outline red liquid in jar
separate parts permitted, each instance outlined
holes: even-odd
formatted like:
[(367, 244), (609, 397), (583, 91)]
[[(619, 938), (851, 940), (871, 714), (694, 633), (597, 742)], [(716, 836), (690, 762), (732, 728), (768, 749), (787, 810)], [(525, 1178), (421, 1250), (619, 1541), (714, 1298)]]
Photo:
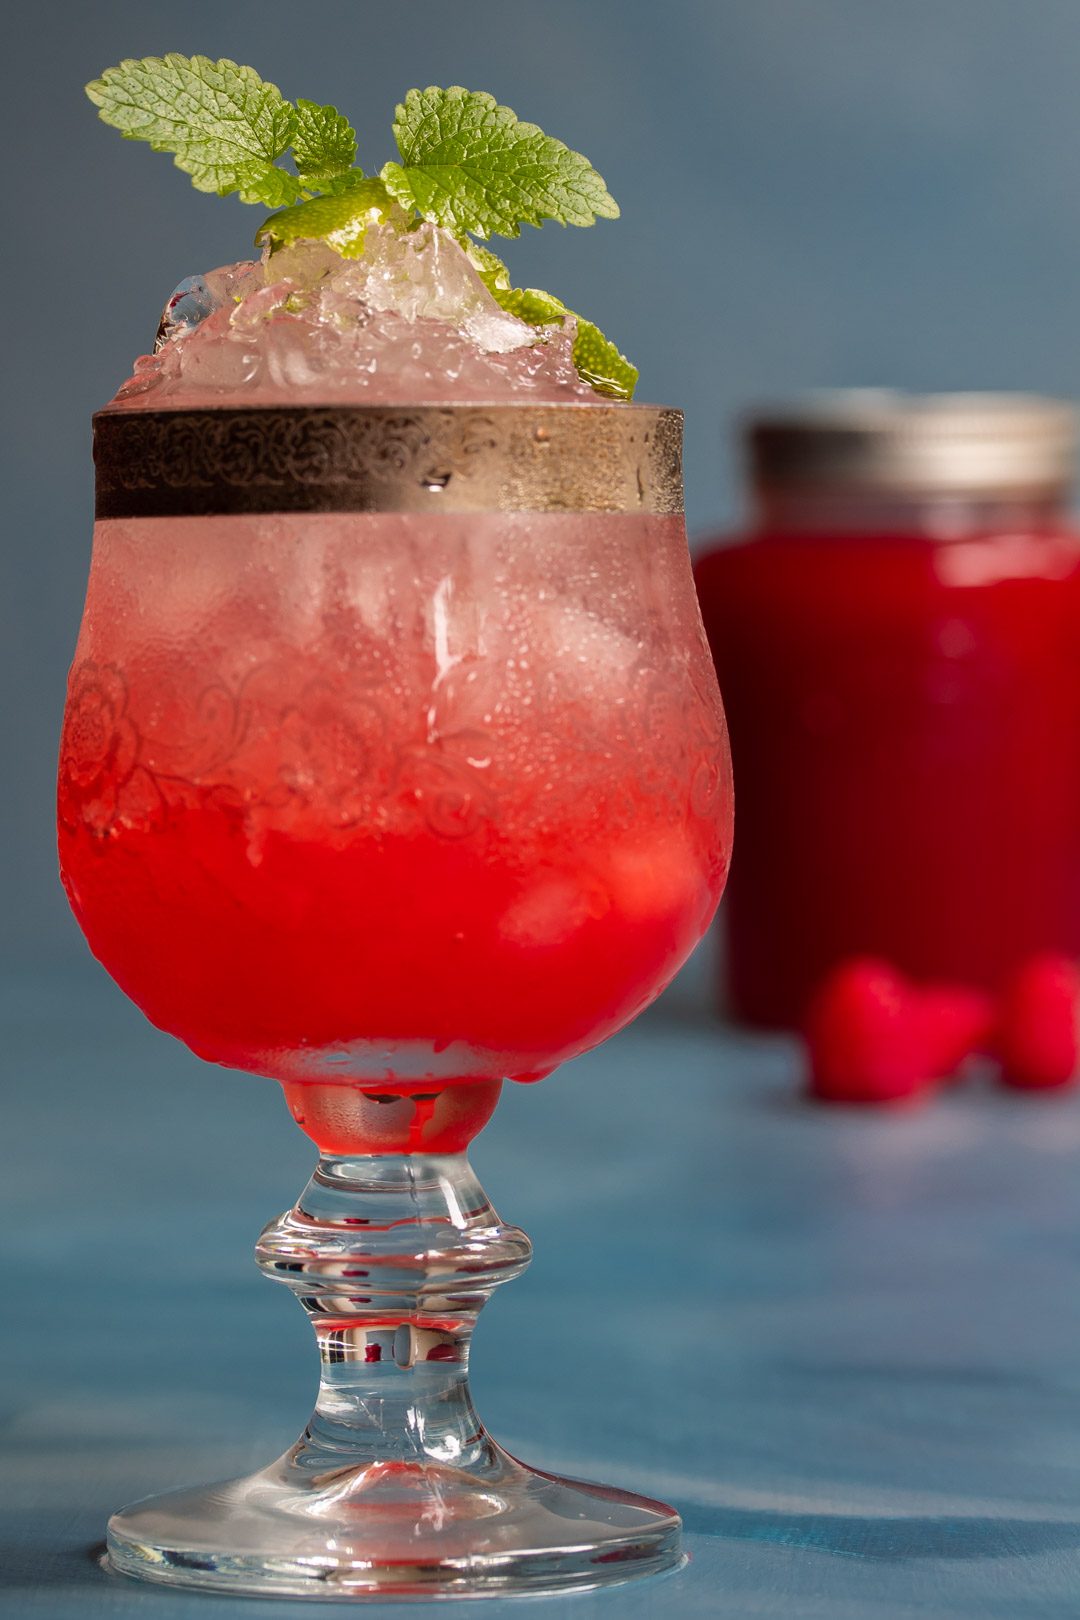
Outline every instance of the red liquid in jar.
[(729, 998), (737, 1016), (764, 1025), (797, 1024), (815, 985), (839, 960), (858, 953), (882, 956), (916, 979), (946, 979), (994, 988), (1015, 964), (1037, 951), (1080, 952), (1080, 541), (1066, 531), (982, 533), (944, 542), (913, 528), (911, 533), (768, 533), (706, 555), (696, 565), (697, 584), (730, 724), (741, 824), (726, 902)]

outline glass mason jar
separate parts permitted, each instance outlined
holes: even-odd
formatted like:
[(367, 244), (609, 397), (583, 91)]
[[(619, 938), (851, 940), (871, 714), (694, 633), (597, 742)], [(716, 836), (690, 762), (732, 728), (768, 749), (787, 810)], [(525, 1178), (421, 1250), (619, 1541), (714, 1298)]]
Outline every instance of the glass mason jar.
[(704, 616), (728, 711), (740, 798), (740, 839), (726, 902), (728, 1003), (738, 1018), (768, 1026), (797, 1025), (816, 983), (838, 962), (857, 953), (881, 956), (915, 978), (950, 980), (993, 989), (1021, 959), (1043, 949), (1080, 955), (1080, 544), (1066, 516), (1077, 428), (1074, 411), (1064, 403), (1023, 396), (902, 396), (856, 393), (828, 396), (751, 420), (747, 436), (754, 502), (749, 532), (705, 551), (695, 569)]
[(693, 586), (681, 509), (681, 414), (647, 407), (509, 405), (105, 411), (97, 419), (98, 520), (86, 607), (70, 681), (60, 764), (60, 851), (65, 888), (94, 953), (150, 1018), (208, 1060), (275, 1077), (321, 1159), (297, 1205), (262, 1233), (258, 1263), (296, 1291), (318, 1334), (323, 1376), (314, 1419), (290, 1453), (253, 1477), (152, 1500), (113, 1516), (108, 1539), (114, 1567), (152, 1579), (253, 1592), (327, 1596), (465, 1595), (592, 1586), (679, 1562), (679, 1515), (652, 1500), (534, 1472), (486, 1435), (468, 1396), (468, 1343), (489, 1292), (528, 1263), (529, 1240), (494, 1213), (464, 1154), (493, 1111), (504, 1076), (533, 1081), (622, 1027), (663, 989), (709, 924), (727, 874), (732, 793), (723, 715)]

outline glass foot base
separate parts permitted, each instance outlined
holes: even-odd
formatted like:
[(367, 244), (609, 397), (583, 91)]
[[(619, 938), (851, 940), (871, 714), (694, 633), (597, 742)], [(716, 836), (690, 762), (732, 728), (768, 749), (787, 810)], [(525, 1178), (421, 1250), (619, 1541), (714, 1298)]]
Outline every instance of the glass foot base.
[(459, 1598), (590, 1589), (673, 1568), (681, 1562), (681, 1520), (670, 1506), (618, 1490), (533, 1471), (492, 1445), (485, 1479), (452, 1466), (382, 1461), (359, 1469), (348, 1467), (298, 1481), (292, 1456), (248, 1478), (148, 1499), (113, 1516), (108, 1527), (109, 1565), (123, 1574), (173, 1585), (253, 1594), (335, 1599)]

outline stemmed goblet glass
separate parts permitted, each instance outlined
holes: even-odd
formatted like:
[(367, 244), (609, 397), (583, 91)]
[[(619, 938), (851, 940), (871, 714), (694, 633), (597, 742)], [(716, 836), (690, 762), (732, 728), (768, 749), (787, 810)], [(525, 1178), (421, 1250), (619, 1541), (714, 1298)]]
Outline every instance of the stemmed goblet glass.
[(680, 413), (625, 404), (108, 409), (96, 418), (97, 524), (86, 608), (70, 680), (60, 763), (60, 861), (71, 904), (96, 956), (150, 1018), (208, 1060), (274, 1077), (321, 1158), (297, 1205), (263, 1231), (256, 1256), (265, 1273), (289, 1284), (314, 1323), (321, 1359), (320, 1397), (304, 1435), (281, 1460), (249, 1478), (148, 1499), (109, 1521), (109, 1556), (116, 1569), (168, 1583), (305, 1596), (446, 1596), (586, 1587), (672, 1566), (681, 1557), (679, 1516), (659, 1502), (530, 1470), (489, 1439), (472, 1406), (466, 1377), (470, 1334), (487, 1295), (527, 1265), (530, 1242), (496, 1215), (469, 1166), (465, 1149), (493, 1113), (503, 1079), (534, 1080), (618, 1030), (665, 987), (707, 927), (724, 884), (731, 840), (730, 772), (722, 711), (691, 580), (681, 509)]

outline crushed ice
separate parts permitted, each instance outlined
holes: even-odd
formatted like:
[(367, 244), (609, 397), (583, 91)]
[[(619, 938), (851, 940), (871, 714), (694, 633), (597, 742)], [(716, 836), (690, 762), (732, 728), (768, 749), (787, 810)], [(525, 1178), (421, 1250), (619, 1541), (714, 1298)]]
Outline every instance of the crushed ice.
[(374, 403), (465, 402), (527, 393), (535, 399), (596, 398), (573, 367), (573, 319), (536, 328), (504, 312), (480, 279), (464, 250), (450, 233), (426, 222), (408, 230), (393, 221), (369, 227), (362, 257), (345, 260), (324, 242), (306, 241), (181, 281), (165, 306), (154, 355), (140, 357), (115, 402), (134, 406), (312, 401)]

